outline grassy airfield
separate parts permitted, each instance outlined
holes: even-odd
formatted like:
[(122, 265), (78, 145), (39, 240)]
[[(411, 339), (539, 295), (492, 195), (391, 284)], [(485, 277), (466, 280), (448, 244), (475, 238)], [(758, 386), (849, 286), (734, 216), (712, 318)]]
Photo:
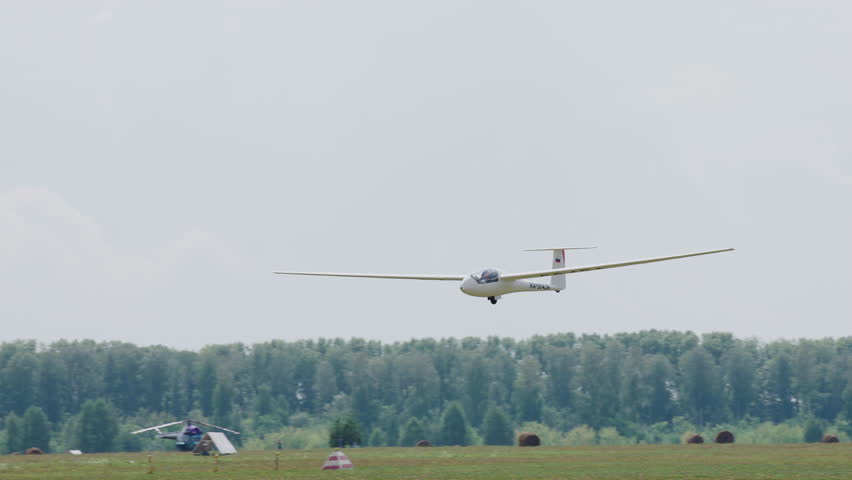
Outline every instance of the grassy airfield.
[(332, 449), (280, 450), (280, 470), (274, 470), (276, 451), (243, 451), (234, 456), (215, 458), (174, 452), (152, 454), (153, 473), (149, 474), (148, 453), (135, 453), (82, 455), (0, 456), (0, 480), (29, 479), (203, 479), (217, 478), (239, 480), (348, 478), (357, 479), (544, 479), (562, 478), (593, 479), (848, 479), (852, 478), (852, 444), (740, 445), (668, 445), (601, 447), (540, 447), (534, 448), (498, 447), (366, 448), (345, 450), (356, 468), (344, 471), (321, 471), (321, 465)]

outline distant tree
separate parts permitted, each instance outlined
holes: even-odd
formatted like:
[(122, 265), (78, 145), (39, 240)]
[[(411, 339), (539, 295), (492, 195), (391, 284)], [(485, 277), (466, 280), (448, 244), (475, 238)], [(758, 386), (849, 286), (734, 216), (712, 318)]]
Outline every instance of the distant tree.
[(852, 423), (852, 378), (847, 383), (845, 388), (842, 394), (842, 399), (844, 404), (844, 408), (843, 412), (846, 418), (847, 422)]
[(701, 339), (701, 346), (709, 353), (713, 356), (715, 362), (720, 362), (722, 358), (728, 351), (734, 347), (736, 343), (734, 339), (733, 334), (725, 332), (712, 332), (708, 333), (702, 334)]
[(334, 448), (343, 448), (345, 444), (343, 437), (343, 419), (339, 417), (334, 419), (329, 429), (329, 436), (328, 443), (329, 447)]
[(440, 429), (441, 443), (444, 445), (459, 445), (464, 446), (470, 444), (470, 439), (469, 426), (461, 406), (458, 402), (451, 402), (445, 410), (442, 416)]
[(65, 366), (64, 388), (60, 392), (62, 399), (61, 403), (67, 413), (76, 414), (82, 409), (82, 404), (88, 400), (104, 397), (104, 356), (103, 351), (104, 345), (91, 340), (85, 340), (69, 342), (61, 340), (50, 345), (51, 349), (57, 353), (58, 361)]
[(422, 424), (416, 417), (412, 417), (405, 425), (399, 443), (400, 446), (409, 447), (415, 446), (416, 443), (421, 440), (428, 440), (426, 437), (425, 430)]
[(114, 450), (116, 438), (118, 434), (118, 423), (113, 408), (102, 399), (86, 401), (82, 407), (77, 426), (77, 447), (85, 452), (108, 452)]
[(46, 414), (40, 407), (34, 406), (30, 406), (24, 414), (22, 421), (23, 430), (22, 443), (24, 448), (36, 447), (45, 452), (49, 452), (50, 442), (51, 427)]
[(377, 398), (377, 390), (374, 380), (368, 371), (367, 362), (365, 357), (361, 354), (356, 370), (351, 376), (352, 384), (351, 388), (352, 396), (352, 406), (354, 414), (358, 423), (366, 429), (370, 429), (378, 418), (381, 406)]
[[(209, 418), (211, 422), (239, 430), (240, 421), (248, 421), (249, 431), (259, 435), (279, 430), (284, 424), (296, 427), (320, 424), (352, 411), (365, 439), (379, 428), (387, 445), (413, 445), (419, 439), (441, 444), (442, 415), (451, 402), (458, 402), (470, 427), (486, 437), (485, 417), (491, 404), (509, 415), (513, 426), (518, 419), (538, 420), (557, 430), (587, 423), (598, 436), (604, 427), (616, 426), (621, 435), (639, 440), (642, 432), (655, 432), (643, 440), (667, 441), (678, 421), (702, 423), (797, 420), (776, 428), (767, 438), (801, 441), (804, 426), (810, 417), (842, 430), (852, 418), (852, 337), (760, 343), (719, 332), (698, 336), (691, 332), (648, 331), (609, 335), (540, 335), (524, 340), (505, 338), (422, 339), (393, 343), (341, 338), (293, 341), (271, 341), (247, 347), (241, 344), (215, 345), (196, 351), (87, 340), (59, 341), (39, 348), (33, 341), (0, 342), (0, 415), (13, 413), (11, 444), (27, 440), (25, 414), (32, 405), (42, 408), (52, 428), (52, 444), (75, 449), (81, 439), (83, 404), (90, 399), (103, 399), (123, 421), (121, 431), (166, 421), (161, 416)], [(119, 436), (109, 448), (135, 449), (133, 439), (140, 438), (144, 448), (167, 448), (169, 443), (142, 436)], [(36, 426), (29, 431), (50, 431)]]
[(606, 407), (604, 403), (609, 394), (605, 391), (607, 386), (602, 382), (599, 370), (604, 361), (603, 349), (591, 342), (585, 342), (580, 351), (580, 361), (577, 377), (577, 406), (581, 422), (596, 427), (602, 425), (606, 420)]
[(617, 429), (613, 427), (606, 427), (599, 430), (597, 434), (597, 445), (625, 445), (630, 443), (628, 439), (620, 435)]
[[(499, 404), (505, 404), (507, 411), (511, 409), (512, 390), (517, 376), (517, 362), (507, 350), (498, 350), (489, 357), (492, 381), (489, 387), (489, 400)], [(504, 346), (507, 344), (514, 345), (513, 339), (502, 339), (501, 342)]]
[(24, 430), (21, 418), (13, 412), (7, 415), (4, 422), (5, 426), (6, 446), (6, 453), (20, 452), (27, 448), (24, 443)]
[(314, 413), (318, 411), (323, 406), (317, 404), (314, 393), (315, 389), (316, 371), (317, 365), (322, 356), (311, 348), (299, 348), (294, 353), (293, 364), (288, 366), (288, 370), (292, 370), (292, 380), (293, 384), (299, 386), (289, 393), (291, 394), (288, 400), (294, 410), (299, 410)]
[(647, 405), (647, 398), (649, 390), (643, 380), (642, 365), (642, 357), (638, 350), (634, 348), (629, 354), (629, 358), (623, 362), (621, 377), (620, 399), (621, 411), (617, 412), (620, 417), (631, 422), (637, 423), (641, 423), (644, 410)]
[(789, 354), (785, 352), (781, 352), (769, 361), (767, 367), (767, 386), (766, 391), (767, 401), (771, 418), (774, 422), (779, 423), (794, 417), (793, 389), (792, 384), (792, 363)]
[(199, 389), (199, 401), (203, 416), (209, 416), (213, 415), (214, 411), (213, 401), (214, 397), (214, 390), (217, 384), (216, 369), (216, 365), (213, 356), (208, 354), (203, 356), (200, 362), (198, 377)]
[(514, 385), (513, 392), (513, 402), (516, 414), (520, 422), (531, 421), (539, 421), (541, 417), (543, 405), (543, 395), (544, 387), (541, 374), (541, 365), (535, 356), (530, 355), (523, 358), (520, 363), (519, 368), (519, 372)]
[(355, 415), (349, 415), (343, 423), (343, 437), (346, 445), (363, 444), (360, 426), (354, 416)]
[(271, 392), (271, 388), (267, 385), (262, 385), (258, 387), (253, 403), (254, 429), (259, 432), (267, 433), (279, 430), (282, 424), (287, 418), (287, 411), (286, 400), (280, 395), (278, 399), (274, 399)]
[(385, 434), (385, 444), (388, 446), (399, 446), (400, 429), (399, 416), (390, 406), (383, 406), (380, 412), (379, 419), (377, 423), (377, 428), (380, 428)]
[(738, 346), (730, 349), (722, 355), (722, 364), (729, 397), (729, 405), (735, 419), (742, 419), (748, 412), (755, 398), (755, 361), (751, 354), (742, 347)]
[(39, 373), (38, 390), (36, 395), (38, 402), (44, 409), (50, 422), (59, 422), (62, 417), (62, 392), (65, 388), (67, 381), (66, 366), (59, 361), (55, 352), (50, 351), (39, 354)]
[(329, 431), (329, 446), (333, 448), (341, 448), (362, 443), (360, 427), (352, 414), (345, 417), (339, 417), (334, 420)]
[(256, 417), (258, 417), (270, 414), (273, 410), (273, 401), (271, 389), (268, 385), (261, 385), (258, 389), (254, 401), (254, 413)]
[(195, 388), (193, 377), (191, 373), (194, 359), (194, 355), (186, 355), (187, 352), (180, 352), (176, 357), (169, 359), (167, 375), (168, 385), (165, 393), (163, 404), (166, 411), (179, 418), (185, 416), (192, 408), (192, 401)]
[(231, 416), (234, 400), (234, 389), (230, 378), (222, 377), (213, 390), (213, 415), (214, 423), (222, 426), (226, 426), (234, 421)]
[(333, 365), (327, 360), (323, 360), (318, 363), (316, 371), (316, 378), (313, 386), (314, 390), (315, 401), (320, 407), (331, 403), (333, 399), (340, 391), (337, 384), (335, 371)]
[(792, 389), (799, 414), (811, 416), (816, 415), (816, 401), (820, 394), (818, 390), (819, 379), (821, 372), (817, 359), (818, 350), (812, 341), (801, 340), (794, 351), (791, 359), (792, 373)]
[(630, 370), (624, 367), (625, 351), (624, 346), (616, 340), (610, 339), (605, 344), (603, 362), (599, 369), (600, 373), (600, 381), (603, 386), (602, 392), (603, 396), (600, 400), (604, 421), (598, 426), (608, 425), (612, 425), (622, 413), (622, 405), (620, 402), (622, 395), (621, 389), (624, 383), (623, 378), (623, 373)]
[(673, 374), (674, 370), (668, 359), (664, 355), (656, 354), (646, 358), (644, 365), (644, 382), (648, 387), (648, 396), (645, 419), (648, 423), (652, 424), (664, 421), (669, 421), (672, 417), (672, 405), (671, 384), (673, 384)]
[(847, 384), (847, 378), (850, 367), (850, 358), (844, 358), (832, 352), (824, 356), (829, 358), (834, 355), (834, 359), (829, 363), (825, 363), (820, 366), (820, 372), (818, 386), (817, 385), (818, 393), (815, 404), (815, 415), (820, 418), (829, 422), (833, 422), (844, 409), (843, 392)]
[(545, 355), (545, 366), (548, 374), (547, 378), (548, 386), (548, 396), (554, 407), (561, 408), (572, 408), (574, 399), (574, 378), (576, 366), (576, 356), (573, 350), (569, 347), (547, 348)]
[(369, 437), (367, 444), (369, 446), (377, 447), (378, 446), (386, 446), (386, 436), (383, 430), (377, 427), (378, 428), (374, 428)]
[(142, 435), (129, 433), (138, 429), (139, 425), (135, 423), (119, 423), (119, 432), (115, 440), (116, 450), (123, 452), (138, 452), (143, 451), (146, 443), (152, 443), (161, 448), (170, 448), (173, 446), (168, 443), (151, 435)]
[(483, 422), (483, 442), (487, 445), (513, 445), (514, 439), (514, 430), (508, 416), (503, 409), (492, 404), (488, 409)]
[(703, 426), (710, 415), (718, 410), (721, 396), (719, 391), (720, 387), (717, 368), (712, 355), (699, 346), (689, 351), (682, 356), (679, 362), (679, 366), (681, 373), (681, 400), (684, 410), (690, 413), (693, 421), (699, 426)]
[(139, 371), (140, 382), (146, 407), (154, 411), (162, 411), (168, 384), (168, 356), (170, 352), (166, 347), (160, 346), (152, 346), (144, 349), (142, 353), (142, 359)]
[(433, 363), (433, 359), (423, 353), (418, 352), (402, 356), (398, 359), (396, 372), (404, 408), (407, 414), (420, 418), (426, 417), (432, 409), (440, 405), (441, 379)]
[(471, 424), (477, 427), (482, 424), (483, 418), (483, 413), (486, 407), (488, 388), (490, 382), (488, 365), (483, 356), (479, 354), (468, 355), (468, 359), (464, 369), (464, 401), (466, 417), (470, 419)]
[(36, 354), (30, 351), (24, 350), (14, 354), (9, 360), (5, 368), (0, 373), (0, 383), (2, 383), (8, 409), (20, 415), (34, 402), (36, 389), (36, 373), (38, 364)]
[[(148, 405), (149, 396), (144, 394), (146, 381), (140, 375), (143, 351), (133, 344), (114, 342), (109, 344), (104, 354), (103, 389), (103, 397), (109, 401), (118, 411), (127, 414), (134, 412), (141, 406), (145, 408), (157, 411), (153, 406)], [(164, 371), (154, 371), (149, 370), (148, 374), (156, 374), (161, 378), (165, 378)]]
[(822, 422), (814, 418), (810, 418), (806, 423), (803, 433), (803, 439), (805, 443), (817, 443), (821, 441), (823, 436), (823, 427)]

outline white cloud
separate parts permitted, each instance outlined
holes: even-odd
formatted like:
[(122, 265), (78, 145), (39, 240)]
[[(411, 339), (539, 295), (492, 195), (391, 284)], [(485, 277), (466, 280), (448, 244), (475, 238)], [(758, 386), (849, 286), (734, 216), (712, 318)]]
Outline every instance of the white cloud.
[(92, 23), (97, 24), (107, 24), (112, 23), (114, 17), (112, 8), (105, 7), (100, 9), (97, 13), (92, 16), (91, 19)]
[(201, 255), (203, 263), (213, 263), (230, 268), (236, 267), (242, 262), (222, 241), (203, 231), (190, 230), (181, 234), (166, 246), (140, 254), (127, 253), (110, 242), (103, 226), (71, 205), (55, 192), (43, 188), (21, 187), (0, 194), (0, 281), (5, 276), (9, 282), (14, 283), (14, 277), (37, 271), (44, 279), (44, 287), (75, 291), (81, 295), (112, 298), (136, 295), (148, 288), (166, 283), (170, 277), (190, 263), (197, 264), (196, 259)]

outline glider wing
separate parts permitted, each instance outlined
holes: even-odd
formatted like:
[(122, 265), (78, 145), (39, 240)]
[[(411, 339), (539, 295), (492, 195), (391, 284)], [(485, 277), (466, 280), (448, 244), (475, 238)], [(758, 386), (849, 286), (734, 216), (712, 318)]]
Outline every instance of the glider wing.
[(364, 273), (342, 273), (320, 272), (304, 272), (282, 271), (272, 272), (278, 274), (293, 275), (316, 276), (346, 277), (365, 278), (403, 279), (418, 280), (431, 280), (454, 281), (460, 281), (464, 279), (464, 275), (417, 274), (386, 274)]
[(718, 253), (735, 250), (731, 248), (726, 249), (702, 252), (673, 256), (648, 259), (610, 264), (570, 268), (556, 269), (501, 275), (501, 280), (513, 280), (542, 277), (605, 269), (621, 267), (658, 262), (685, 258)]

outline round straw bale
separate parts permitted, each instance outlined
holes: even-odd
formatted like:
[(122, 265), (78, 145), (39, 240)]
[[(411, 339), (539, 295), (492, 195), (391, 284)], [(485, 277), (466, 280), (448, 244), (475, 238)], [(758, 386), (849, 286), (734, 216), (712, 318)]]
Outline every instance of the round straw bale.
[(418, 447), (430, 447), (433, 445), (427, 440), (421, 440), (417, 442), (415, 446)]
[(539, 437), (533, 433), (525, 432), (527, 433), (521, 433), (518, 437), (518, 444), (520, 447), (535, 446), (540, 446), (541, 442)]
[(700, 435), (696, 434), (689, 437), (686, 442), (688, 444), (703, 444), (704, 442), (704, 438)]
[(829, 434), (825, 434), (822, 439), (822, 443), (838, 443), (839, 441), (838, 437), (834, 435)]
[(729, 431), (725, 430), (726, 431), (720, 431), (717, 435), (715, 441), (721, 444), (734, 443), (735, 439), (733, 433)]
[(30, 447), (32, 448), (28, 448), (25, 452), (25, 454), (30, 455), (40, 455), (45, 453), (39, 448), (37, 447)]

